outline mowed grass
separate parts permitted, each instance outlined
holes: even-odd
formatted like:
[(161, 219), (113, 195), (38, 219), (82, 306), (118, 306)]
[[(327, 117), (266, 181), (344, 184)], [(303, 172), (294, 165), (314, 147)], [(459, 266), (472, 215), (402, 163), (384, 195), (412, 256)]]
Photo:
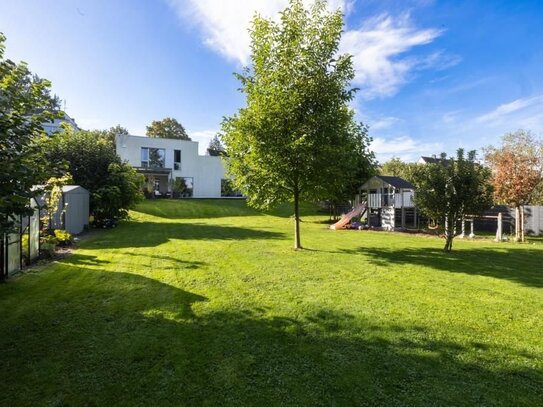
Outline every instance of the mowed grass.
[(302, 227), (303, 251), (292, 251), (292, 224), (287, 207), (268, 214), (246, 208), (243, 201), (197, 200), (175, 201), (144, 201), (132, 215), (132, 220), (84, 240), (72, 256), (16, 278), (0, 288), (0, 405), (177, 405), (196, 406), (253, 405), (331, 406), (370, 405), (534, 406), (543, 404), (543, 244), (519, 244), (456, 240), (453, 254), (441, 253), (442, 239), (394, 233), (359, 231), (329, 231), (324, 223), (326, 216), (315, 214), (306, 206)]

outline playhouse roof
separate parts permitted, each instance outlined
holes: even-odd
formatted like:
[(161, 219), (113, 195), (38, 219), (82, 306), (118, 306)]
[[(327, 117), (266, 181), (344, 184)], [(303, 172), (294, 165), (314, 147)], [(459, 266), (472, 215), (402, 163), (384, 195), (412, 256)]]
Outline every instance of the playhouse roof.
[(373, 179), (378, 179), (391, 186), (396, 188), (403, 189), (415, 189), (415, 186), (406, 180), (402, 178), (395, 176), (375, 176), (370, 179), (371, 180), (366, 181), (362, 187), (360, 188), (362, 189)]

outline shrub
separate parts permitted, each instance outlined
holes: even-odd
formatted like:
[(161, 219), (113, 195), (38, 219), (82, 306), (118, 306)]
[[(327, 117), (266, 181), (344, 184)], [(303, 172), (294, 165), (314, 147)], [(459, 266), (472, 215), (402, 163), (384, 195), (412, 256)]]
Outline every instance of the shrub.
[(68, 232), (64, 230), (59, 229), (55, 229), (57, 230), (54, 230), (54, 236), (58, 241), (57, 245), (61, 245), (66, 246), (71, 244), (72, 242), (72, 235)]
[(47, 257), (53, 257), (55, 253), (55, 249), (56, 247), (59, 243), (59, 241), (57, 237), (53, 235), (46, 235), (40, 239), (40, 248), (42, 253)]

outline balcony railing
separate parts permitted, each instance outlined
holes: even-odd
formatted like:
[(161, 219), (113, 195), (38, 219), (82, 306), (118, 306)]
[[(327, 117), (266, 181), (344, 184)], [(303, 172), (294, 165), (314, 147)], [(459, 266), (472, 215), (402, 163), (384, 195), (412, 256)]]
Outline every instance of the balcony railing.
[(394, 194), (390, 193), (388, 194), (384, 194), (376, 193), (368, 195), (368, 206), (371, 208), (376, 208), (389, 207), (393, 206), (398, 208), (405, 207), (414, 207), (414, 196), (412, 192), (407, 191), (402, 194), (398, 193)]

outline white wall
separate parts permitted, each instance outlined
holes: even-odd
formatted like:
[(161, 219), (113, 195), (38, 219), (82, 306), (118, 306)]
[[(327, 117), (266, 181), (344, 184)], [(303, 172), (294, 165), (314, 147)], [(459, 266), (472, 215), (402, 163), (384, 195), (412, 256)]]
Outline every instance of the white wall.
[[(174, 179), (177, 177), (189, 177), (193, 178), (193, 197), (200, 198), (216, 198), (221, 196), (221, 179), (226, 178), (224, 165), (221, 157), (207, 156), (200, 156), (198, 153), (198, 142), (182, 140), (154, 138), (134, 136), (119, 135), (116, 139), (116, 151), (123, 161), (127, 161), (133, 167), (141, 167), (141, 147), (161, 148), (165, 149), (165, 167), (172, 170), (170, 175)], [(181, 150), (181, 166), (179, 170), (174, 170), (174, 150)]]

